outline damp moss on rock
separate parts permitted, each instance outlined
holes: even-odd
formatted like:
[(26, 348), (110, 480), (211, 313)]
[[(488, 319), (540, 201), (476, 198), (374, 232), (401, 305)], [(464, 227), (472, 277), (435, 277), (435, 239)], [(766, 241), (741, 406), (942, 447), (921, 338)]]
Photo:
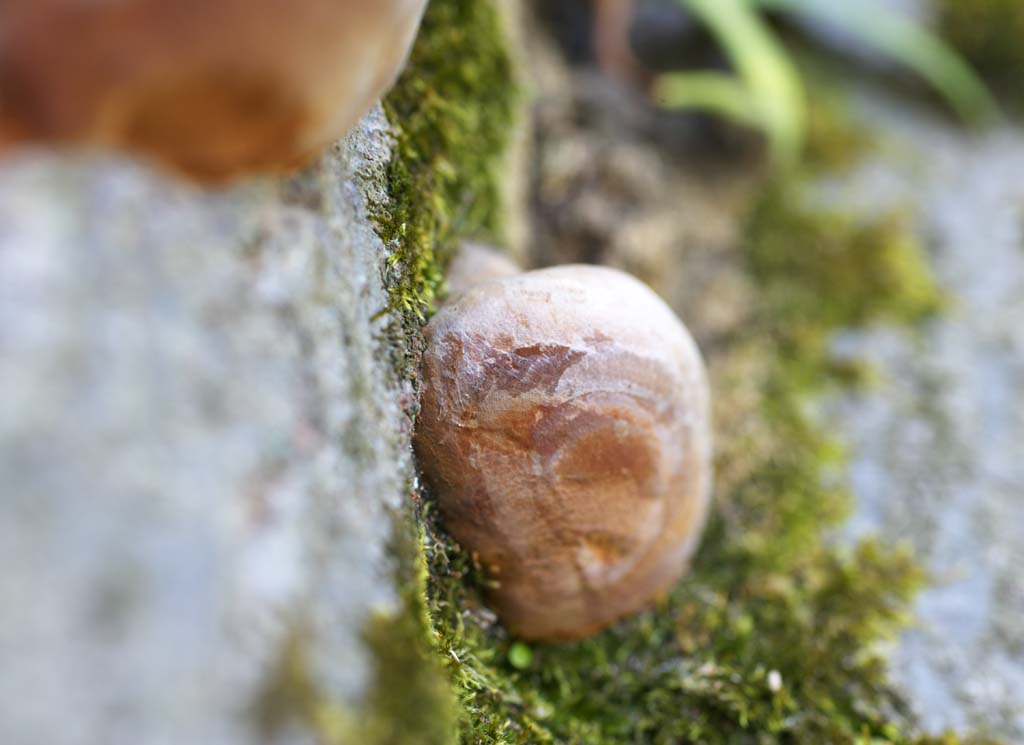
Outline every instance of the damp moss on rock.
[(379, 745), (450, 745), (458, 742), (460, 712), (453, 688), (441, 661), (427, 607), (427, 569), (422, 549), (422, 533), (416, 518), (416, 509), (404, 509), (394, 517), (396, 527), (392, 549), (396, 570), (396, 583), (401, 593), (401, 607), (398, 613), (378, 616), (366, 629), (366, 640), (374, 659), (375, 673), (366, 703), (366, 711), (358, 730), (345, 741)]
[(357, 711), (332, 700), (320, 687), (310, 666), (308, 643), (300, 628), (293, 632), (254, 711), (254, 722), (268, 740), (295, 728), (312, 733), (320, 745), (452, 745), (458, 741), (459, 710), (449, 678), (440, 662), (426, 609), (426, 572), (413, 510), (396, 511), (391, 547), (395, 585), (400, 589), (399, 608), (396, 612), (378, 612), (367, 621), (363, 639), (372, 659), (372, 678)]
[(655, 607), (591, 639), (569, 644), (524, 646), (507, 634), (481, 600), (480, 592), (490, 580), (473, 558), (448, 538), (426, 504), (423, 548), (429, 565), (429, 611), (464, 711), (462, 742), (469, 743), (833, 743), (961, 743), (957, 737), (917, 740), (908, 707), (888, 680), (879, 644), (902, 628), (923, 575), (909, 554), (868, 541), (850, 549), (835, 545), (829, 534), (847, 514), (850, 499), (840, 474), (844, 465), (842, 448), (805, 413), (805, 401), (824, 385), (844, 382), (828, 358), (827, 337), (834, 329), (883, 321), (913, 324), (935, 312), (942, 302), (922, 255), (903, 222), (895, 218), (864, 222), (806, 207), (798, 188), (769, 189), (751, 213), (740, 261), (754, 281), (755, 314), (710, 361), (718, 390), (716, 418), (720, 430), (715, 511), (691, 574)]
[(375, 214), (379, 233), (391, 249), (389, 285), (392, 311), (413, 322), (421, 322), (433, 305), (444, 282), (443, 267), (460, 238), (500, 239), (503, 230), (505, 198), (501, 173), (519, 96), (503, 16), (493, 0), (448, 0), (430, 3), (406, 69), (383, 104), (394, 130), (395, 146), (387, 177), (388, 203)]
[[(419, 329), (444, 287), (444, 266), (459, 241), (471, 238), (501, 240), (506, 209), (502, 169), (519, 99), (504, 18), (494, 0), (448, 0), (429, 4), (407, 67), (383, 103), (395, 139), (387, 171), (385, 200), (370, 207), (378, 232), (390, 251), (385, 279), (392, 313), (398, 320), (396, 347), (407, 351), (396, 363), (398, 376), (415, 384)], [(316, 729), (327, 743), (357, 742), (372, 745), (444, 745), (458, 741), (463, 714), (456, 695), (458, 688), (444, 667), (427, 601), (428, 576), (417, 503), (412, 499), (394, 515), (395, 534), (392, 551), (401, 604), (400, 613), (375, 617), (366, 628), (366, 642), (374, 664), (374, 675), (358, 722), (319, 716)]]
[[(837, 328), (878, 322), (917, 323), (942, 305), (919, 249), (899, 217), (864, 222), (807, 208), (797, 187), (769, 189), (752, 211), (736, 268), (752, 278), (754, 314), (710, 360), (718, 391), (716, 413), (719, 442), (716, 508), (692, 573), (656, 606), (591, 639), (563, 645), (528, 645), (509, 636), (481, 598), (491, 580), (476, 560), (445, 533), (428, 498), (414, 498), (419, 528), (398, 550), (406, 614), (367, 631), (380, 673), (370, 699), (377, 724), (358, 732), (374, 743), (405, 742), (417, 722), (425, 729), (421, 742), (506, 743), (795, 743), (964, 745), (955, 735), (918, 739), (907, 707), (890, 684), (878, 645), (901, 628), (923, 575), (909, 554), (870, 542), (843, 549), (829, 539), (849, 508), (842, 448), (806, 414), (806, 400), (827, 384), (847, 384), (850, 376), (828, 355), (828, 335)], [(388, 175), (392, 206), (377, 215), (379, 229), (395, 253), (391, 268), (392, 306), (414, 329), (443, 289), (443, 262), (459, 238), (500, 234), (503, 202), (498, 174), (514, 107), (511, 61), (501, 39), (499, 15), (488, 0), (452, 0), (432, 3), (409, 68), (385, 106), (397, 128), (395, 156)], [(862, 145), (830, 110), (822, 118), (823, 168), (852, 159)]]

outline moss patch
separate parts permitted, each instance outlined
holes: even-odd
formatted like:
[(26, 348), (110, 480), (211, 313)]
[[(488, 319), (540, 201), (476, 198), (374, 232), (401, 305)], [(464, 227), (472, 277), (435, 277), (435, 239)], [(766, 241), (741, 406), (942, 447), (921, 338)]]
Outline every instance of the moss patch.
[(401, 590), (401, 609), (395, 614), (378, 614), (369, 621), (363, 637), (373, 659), (373, 678), (358, 713), (331, 699), (320, 687), (310, 667), (307, 638), (300, 628), (295, 630), (253, 712), (257, 728), (268, 740), (294, 729), (312, 733), (320, 745), (450, 745), (458, 740), (458, 711), (451, 685), (438, 657), (426, 612), (426, 575), (418, 536), (410, 510), (394, 515), (395, 532), (391, 548), (395, 570), (394, 582)]
[(426, 607), (427, 573), (423, 555), (419, 548), (422, 543), (422, 536), (413, 521), (413, 512), (409, 510), (395, 517), (397, 529), (393, 547), (397, 570), (396, 584), (402, 591), (402, 610), (395, 616), (380, 616), (367, 628), (366, 639), (375, 659), (375, 678), (369, 694), (363, 720), (355, 736), (345, 741), (379, 745), (444, 745), (457, 742), (459, 712), (449, 680), (440, 661)]
[(390, 261), (391, 310), (413, 321), (422, 321), (434, 302), (443, 282), (443, 265), (459, 239), (470, 237), (494, 238), (501, 234), (504, 199), (498, 174), (509, 138), (518, 96), (501, 16), (491, 0), (447, 0), (430, 3), (407, 69), (383, 103), (389, 119), (395, 126), (396, 149), (388, 170), (389, 203), (375, 214), (379, 233), (393, 251)]
[(1001, 91), (1015, 108), (1024, 111), (1024, 18), (1024, 4), (1017, 0), (940, 0), (940, 28), (944, 37), (977, 67), (979, 71)]
[[(366, 635), (379, 667), (364, 723), (343, 722), (306, 695), (299, 709), (325, 733), (355, 733), (367, 743), (444, 743), (458, 736), (463, 743), (795, 743), (961, 745), (957, 737), (914, 740), (912, 719), (888, 681), (877, 644), (900, 628), (922, 574), (907, 554), (868, 542), (848, 551), (829, 542), (829, 531), (845, 517), (850, 500), (840, 475), (844, 464), (842, 450), (806, 414), (806, 402), (825, 385), (849, 383), (849, 372), (830, 360), (826, 342), (833, 329), (879, 322), (916, 323), (942, 305), (918, 248), (898, 217), (866, 222), (805, 210), (799, 188), (770, 189), (752, 212), (739, 263), (754, 280), (754, 315), (710, 361), (718, 390), (715, 413), (719, 438), (716, 508), (692, 574), (656, 607), (592, 639), (566, 645), (527, 645), (510, 637), (479, 598), (489, 580), (474, 558), (445, 535), (428, 500), (415, 503), (421, 531), (397, 542), (406, 613), (374, 623)], [(377, 213), (379, 229), (394, 251), (389, 279), (392, 303), (412, 335), (443, 286), (443, 262), (459, 238), (500, 234), (502, 205), (498, 174), (515, 99), (498, 15), (488, 0), (432, 2), (408, 71), (385, 104), (391, 121), (401, 124), (388, 176), (391, 204)], [(863, 144), (831, 109), (821, 109), (818, 163), (827, 168), (851, 160)], [(282, 669), (301, 693), (301, 647)]]
[(465, 712), (463, 743), (889, 743), (957, 743), (961, 740), (914, 740), (912, 718), (889, 682), (877, 645), (900, 629), (922, 575), (908, 554), (869, 542), (847, 551), (829, 541), (829, 532), (847, 513), (849, 498), (841, 477), (843, 452), (805, 413), (807, 399), (824, 385), (844, 382), (827, 356), (827, 337), (836, 328), (885, 321), (916, 323), (942, 304), (920, 251), (897, 218), (866, 222), (804, 209), (799, 189), (770, 190), (752, 212), (742, 258), (755, 282), (755, 315), (711, 361), (718, 392), (716, 416), (719, 444), (716, 509), (692, 573), (658, 606), (592, 639), (570, 644), (525, 646), (509, 637), (480, 601), (476, 590), (488, 582), (479, 565), (448, 538), (427, 510), (424, 548), (430, 567), (429, 608)]
[[(396, 140), (386, 176), (387, 199), (370, 207), (379, 234), (391, 250), (385, 281), (390, 297), (390, 310), (399, 319), (392, 331), (392, 348), (402, 353), (394, 360), (398, 376), (415, 384), (420, 328), (443, 285), (443, 265), (459, 241), (468, 237), (496, 238), (501, 235), (504, 200), (500, 171), (518, 99), (503, 22), (493, 0), (446, 0), (430, 3), (406, 70), (383, 103)], [(366, 629), (366, 644), (374, 659), (374, 677), (357, 722), (320, 700), (309, 679), (299, 643), (282, 663), (280, 676), (290, 709), (326, 743), (364, 743), (368, 745), (444, 745), (458, 740), (460, 710), (438, 651), (426, 604), (427, 569), (412, 502), (394, 516), (396, 531), (392, 552), (403, 608), (397, 616), (383, 615), (373, 619)]]
[(897, 212), (865, 221), (848, 214), (798, 207), (804, 201), (798, 186), (770, 188), (755, 206), (750, 219), (746, 249), (748, 270), (760, 288), (764, 333), (769, 336), (792, 387), (812, 390), (826, 380), (839, 376), (849, 383), (851, 370), (837, 366), (827, 354), (827, 340), (837, 329), (861, 327), (878, 322), (913, 325), (940, 311), (945, 303), (929, 272), (927, 259), (903, 216)]
[[(407, 350), (405, 358), (396, 362), (399, 376), (415, 381), (419, 330), (443, 286), (443, 266), (459, 240), (471, 237), (495, 239), (501, 236), (505, 203), (500, 172), (518, 99), (503, 21), (492, 0), (448, 0), (430, 3), (406, 69), (383, 104), (396, 140), (387, 172), (387, 201), (371, 207), (379, 234), (391, 251), (386, 279), (392, 311), (400, 320), (402, 339), (394, 347)], [(360, 722), (344, 726), (317, 721), (319, 733), (344, 732), (339, 742), (358, 742), (370, 745), (440, 745), (457, 741), (459, 712), (450, 680), (441, 664), (426, 603), (427, 571), (422, 537), (415, 525), (416, 508), (411, 504), (395, 516), (396, 534), (393, 550), (403, 605), (401, 614), (376, 618), (366, 630), (366, 641), (375, 661), (375, 675)]]

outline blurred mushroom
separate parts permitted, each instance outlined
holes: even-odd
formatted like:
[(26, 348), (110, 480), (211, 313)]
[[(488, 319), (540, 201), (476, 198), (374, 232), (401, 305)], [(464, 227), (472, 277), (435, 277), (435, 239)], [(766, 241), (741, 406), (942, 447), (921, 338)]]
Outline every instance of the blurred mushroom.
[(427, 0), (89, 0), (26, 0), (0, 3), (0, 150), (21, 143), (78, 143), (143, 153), (200, 180), (221, 181), (247, 172), (281, 170), (299, 165), (345, 133), (393, 83), (413, 40)]
[(414, 441), (419, 463), (438, 500), (447, 527), (463, 546), (477, 553), (499, 584), (490, 597), (505, 625), (525, 638), (560, 639), (586, 636), (653, 601), (682, 575), (704, 524), (711, 478), (708, 386), (698, 349), (679, 320), (650, 289), (626, 274), (609, 268), (572, 265), (491, 279), (465, 291), (433, 318), (426, 330), (428, 346), (424, 359), (424, 398)]

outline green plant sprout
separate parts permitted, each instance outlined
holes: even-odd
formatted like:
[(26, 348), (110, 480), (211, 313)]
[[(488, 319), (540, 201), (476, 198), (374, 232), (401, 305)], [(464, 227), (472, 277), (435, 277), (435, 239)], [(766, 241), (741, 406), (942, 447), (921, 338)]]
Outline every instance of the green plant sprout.
[(656, 83), (655, 96), (663, 105), (673, 108), (696, 108), (709, 110), (746, 125), (761, 129), (768, 135), (774, 154), (782, 161), (793, 161), (801, 150), (806, 124), (806, 110), (803, 87), (793, 62), (760, 15), (750, 6), (750, 0), (678, 0), (710, 29), (734, 63), (739, 77), (720, 72), (700, 72), (672, 73), (661, 76)]
[(708, 27), (734, 65), (737, 75), (711, 71), (666, 73), (657, 79), (653, 93), (660, 104), (669, 108), (706, 110), (765, 132), (774, 158), (783, 164), (795, 162), (803, 148), (807, 124), (806, 96), (801, 78), (791, 58), (762, 15), (766, 12), (780, 12), (803, 16), (839, 27), (854, 35), (862, 43), (913, 71), (937, 91), (966, 123), (979, 124), (997, 120), (1000, 108), (987, 88), (960, 55), (926, 29), (901, 16), (871, 3), (840, 3), (833, 0), (678, 0), (681, 5)]

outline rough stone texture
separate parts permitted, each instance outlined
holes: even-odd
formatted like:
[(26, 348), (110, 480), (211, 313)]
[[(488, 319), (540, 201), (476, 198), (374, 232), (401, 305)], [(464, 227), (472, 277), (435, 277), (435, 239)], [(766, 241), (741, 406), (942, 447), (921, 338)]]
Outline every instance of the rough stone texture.
[(256, 708), (291, 640), (301, 636), (318, 690), (341, 707), (357, 707), (372, 668), (359, 636), (370, 614), (397, 607), (385, 546), (392, 530), (389, 509), (400, 503), (409, 474), (408, 428), (385, 337), (384, 249), (365, 215), (367, 194), (378, 200), (389, 146), (384, 115), (377, 111), (305, 173), (286, 183), (264, 182), (221, 193), (197, 192), (130, 163), (29, 154), (0, 162), (0, 684), (0, 741), (7, 745), (144, 745), (312, 742), (309, 732), (260, 733)]
[(890, 541), (909, 541), (935, 580), (922, 594), (917, 605), (918, 626), (904, 635), (892, 658), (894, 671), (929, 730), (978, 728), (1014, 743), (1024, 742), (1024, 524), (1024, 288), (1024, 141), (1020, 129), (1005, 129), (974, 138), (902, 103), (869, 94), (858, 98), (865, 119), (878, 128), (887, 146), (854, 175), (819, 190), (822, 197), (850, 207), (887, 211), (895, 205), (907, 207), (931, 249), (938, 279), (951, 298), (951, 308), (915, 337), (884, 330), (842, 337), (836, 351), (868, 360), (881, 372), (882, 384), (875, 390), (838, 401), (830, 414), (852, 451), (851, 480), (858, 501), (851, 534), (877, 533)]

